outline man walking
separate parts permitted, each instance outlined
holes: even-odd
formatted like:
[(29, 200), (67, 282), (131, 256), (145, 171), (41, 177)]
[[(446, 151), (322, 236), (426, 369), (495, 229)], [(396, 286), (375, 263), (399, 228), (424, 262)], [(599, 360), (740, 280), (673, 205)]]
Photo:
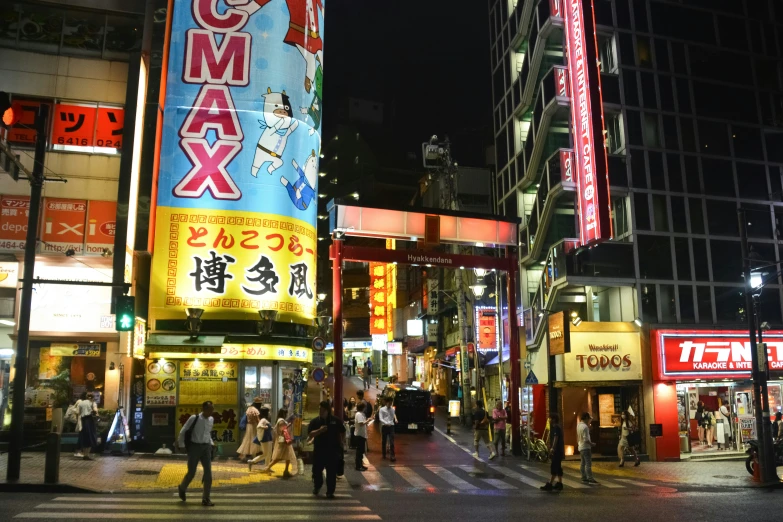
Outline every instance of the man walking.
[(378, 415), (382, 430), (382, 457), (385, 461), (387, 453), (387, 440), (389, 445), (390, 462), (396, 462), (394, 440), (394, 432), (397, 421), (396, 415), (392, 406), (393, 398), (387, 395), (384, 399), (384, 407), (380, 408)]
[(591, 441), (590, 430), (589, 426), (591, 417), (589, 413), (585, 412), (581, 414), (581, 419), (577, 427), (577, 432), (578, 448), (581, 458), (581, 463), (580, 469), (583, 483), (594, 485), (599, 483), (594, 480), (592, 472), (592, 449), (596, 444)]
[(540, 488), (542, 491), (561, 491), (563, 488), (562, 480), (563, 474), (562, 464), (565, 454), (563, 432), (559, 422), (559, 414), (552, 412), (550, 416), (549, 452), (551, 457), (550, 471), (551, 475), (550, 481)]
[(314, 450), (313, 455), (312, 474), (314, 486), (313, 494), (317, 496), (323, 484), (323, 474), (326, 470), (327, 499), (333, 499), (336, 487), (337, 473), (340, 459), (343, 459), (345, 426), (341, 420), (331, 414), (331, 404), (327, 401), (320, 402), (319, 416), (311, 421), (308, 427), (308, 434), (313, 443)]
[(355, 357), (353, 358), (352, 359), (352, 375), (356, 376), (357, 362), (357, 361)]
[(200, 461), (203, 469), (203, 483), (202, 506), (211, 507), (215, 505), (210, 499), (210, 494), (212, 481), (211, 466), (212, 441), (211, 434), (214, 422), (212, 415), (214, 408), (212, 401), (205, 401), (202, 405), (202, 411), (200, 415), (192, 415), (186, 422), (180, 432), (178, 439), (179, 448), (187, 448), (188, 459), (187, 464), (187, 472), (178, 488), (179, 497), (182, 501), (186, 501), (186, 490), (196, 474), (198, 464)]
[(475, 456), (479, 456), (479, 442), (483, 441), (490, 453), (489, 458), (490, 460), (495, 458), (496, 456), (490, 443), (488, 433), (489, 419), (482, 400), (478, 400), (476, 403), (476, 409), (473, 414), (474, 442)]
[(365, 390), (369, 390), (370, 386), (371, 372), (371, 364), (368, 360), (365, 364), (363, 370), (363, 384)]

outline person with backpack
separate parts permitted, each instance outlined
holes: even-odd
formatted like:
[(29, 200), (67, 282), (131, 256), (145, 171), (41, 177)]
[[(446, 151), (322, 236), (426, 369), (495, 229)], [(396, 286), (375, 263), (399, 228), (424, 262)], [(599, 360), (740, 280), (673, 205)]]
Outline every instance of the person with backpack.
[(215, 505), (210, 499), (212, 480), (211, 466), (212, 448), (212, 441), (211, 434), (214, 423), (213, 417), (214, 407), (212, 401), (205, 401), (202, 405), (202, 412), (198, 415), (192, 415), (181, 429), (178, 439), (178, 446), (186, 448), (188, 457), (186, 474), (178, 487), (178, 493), (181, 500), (186, 502), (186, 492), (187, 488), (195, 476), (200, 461), (203, 469), (203, 482), (202, 505), (206, 507), (211, 507)]
[[(290, 432), (290, 424), (286, 421), (287, 410), (283, 408), (278, 411), (277, 420), (273, 432), (273, 436), (274, 448), (271, 460), (263, 471), (270, 472), (273, 465), (281, 461), (285, 461), (285, 466), (283, 478), (289, 478), (293, 475), (297, 475), (297, 461), (293, 446), (293, 438)], [(291, 473), (287, 470), (291, 465)]]
[(272, 452), (272, 444), (273, 438), (272, 431), (272, 427), (269, 421), (269, 409), (262, 406), (259, 410), (259, 422), (256, 427), (256, 434), (253, 442), (257, 444), (261, 447), (261, 452), (254, 458), (248, 462), (248, 470), (252, 471), (253, 465), (264, 459), (267, 464), (271, 462)]
[(482, 400), (478, 400), (476, 403), (476, 409), (473, 414), (474, 440), (474, 455), (479, 456), (479, 442), (483, 441), (487, 448), (490, 454), (489, 459), (494, 459), (496, 455), (490, 442), (489, 441), (488, 431), (489, 423), (489, 417), (486, 411)]

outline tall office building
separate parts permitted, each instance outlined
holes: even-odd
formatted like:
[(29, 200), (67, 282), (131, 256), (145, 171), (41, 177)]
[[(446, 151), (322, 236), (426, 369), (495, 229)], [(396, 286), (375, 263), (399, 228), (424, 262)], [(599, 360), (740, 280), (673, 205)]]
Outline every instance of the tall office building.
[[(764, 287), (755, 291), (760, 324), (766, 321), (770, 378), (783, 377), (783, 345), (778, 345), (782, 311), (779, 241), (782, 194), (783, 118), (780, 60), (783, 49), (783, 3), (765, 0), (490, 0), (490, 34), (499, 211), (522, 218), (520, 237), (521, 290), (530, 366), (542, 384), (550, 374), (563, 394), (556, 398), (560, 412), (591, 410), (601, 434), (630, 406), (644, 432), (642, 449), (658, 459), (694, 455), (705, 449), (692, 425), (698, 401), (714, 410), (726, 405), (734, 414), (722, 431), (729, 447), (740, 448), (737, 428), (754, 412), (749, 400), (750, 349), (737, 209), (744, 209), (755, 275)], [(772, 411), (781, 409), (780, 386), (770, 383), (769, 401)], [(546, 346), (568, 352), (554, 358), (556, 368), (548, 372)], [(664, 436), (656, 440), (649, 436), (652, 424), (663, 426)], [(545, 393), (532, 389), (525, 392), (544, 401)], [(575, 420), (566, 414), (566, 434)], [(611, 454), (610, 436), (602, 450)]]

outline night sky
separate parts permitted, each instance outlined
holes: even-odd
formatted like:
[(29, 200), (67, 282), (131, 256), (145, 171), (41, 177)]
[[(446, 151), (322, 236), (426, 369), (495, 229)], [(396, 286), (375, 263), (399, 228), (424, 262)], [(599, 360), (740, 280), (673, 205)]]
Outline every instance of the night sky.
[(349, 96), (383, 102), (393, 117), (393, 146), (403, 152), (420, 152), (422, 143), (435, 133), (442, 138), (447, 134), (454, 145), (455, 159), (464, 166), (485, 166), (485, 147), (493, 144), (491, 81), (487, 2), (480, 0), (410, 0), (390, 1), (368, 0), (326, 0), (324, 40), (324, 139), (329, 139), (334, 132), (340, 101)]

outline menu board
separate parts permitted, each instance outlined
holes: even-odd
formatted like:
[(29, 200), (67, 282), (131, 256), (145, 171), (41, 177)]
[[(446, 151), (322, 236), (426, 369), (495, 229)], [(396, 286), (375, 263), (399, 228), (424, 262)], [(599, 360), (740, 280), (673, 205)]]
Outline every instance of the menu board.
[[(212, 440), (218, 443), (234, 443), (238, 442), (238, 419), (236, 406), (215, 403), (213, 415), (214, 424), (211, 434)], [(201, 405), (194, 405), (178, 406), (176, 410), (175, 437), (178, 437), (182, 428), (191, 416), (200, 414), (202, 410)]]
[(177, 371), (177, 363), (169, 361), (160, 361), (156, 362), (148, 362), (146, 367), (145, 378), (146, 395), (145, 400), (145, 406), (172, 406), (176, 405)]
[(599, 422), (601, 427), (614, 426), (613, 417), (615, 410), (615, 403), (613, 394), (601, 394), (598, 396), (599, 408)]
[(188, 405), (199, 405), (208, 400), (216, 404), (236, 404), (238, 396), (238, 362), (192, 361), (182, 361), (180, 365), (180, 389), (179, 404)]

